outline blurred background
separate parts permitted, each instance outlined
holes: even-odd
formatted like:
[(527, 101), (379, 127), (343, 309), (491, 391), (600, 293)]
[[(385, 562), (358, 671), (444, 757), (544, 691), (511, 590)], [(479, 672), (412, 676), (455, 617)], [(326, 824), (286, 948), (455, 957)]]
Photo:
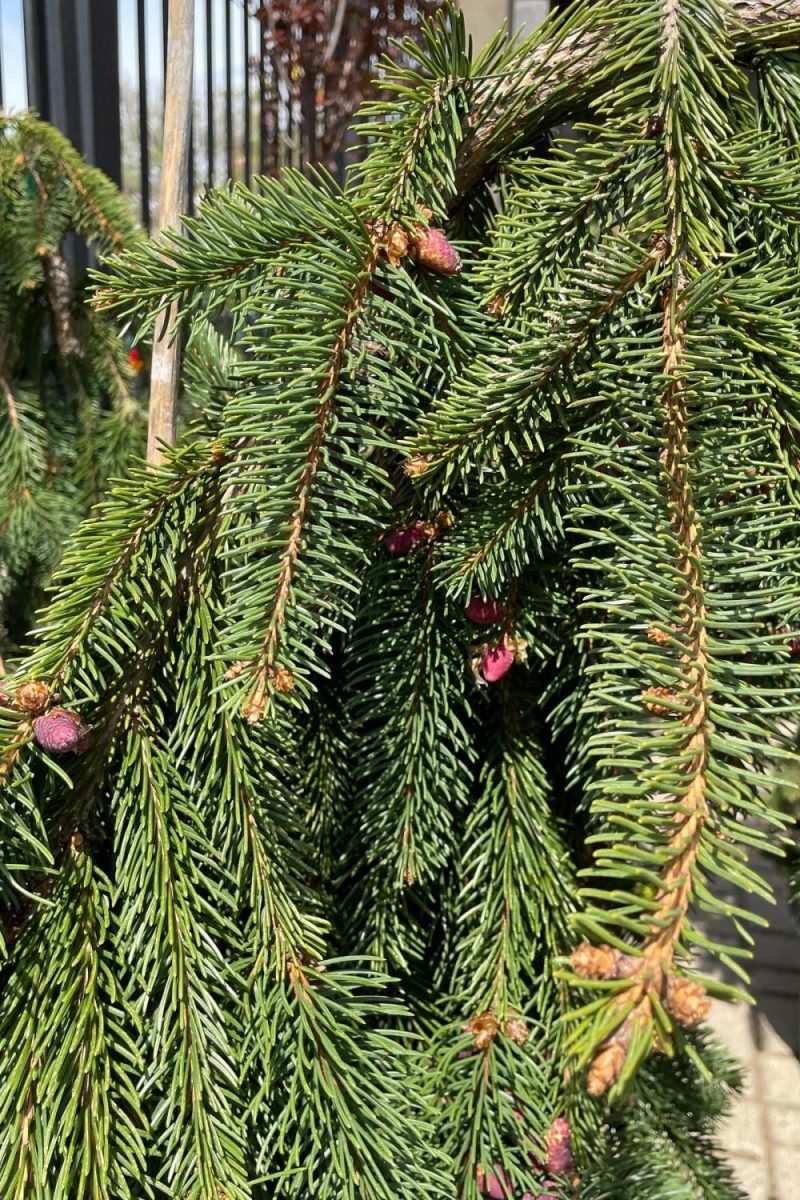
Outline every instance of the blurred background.
[[(371, 92), (380, 57), (401, 55), (391, 40), (414, 35), (420, 19), (437, 8), (437, 1), (307, 0), (196, 0), (194, 100), (190, 190), (192, 208), (212, 184), (319, 162), (340, 179), (354, 139), (349, 129), (355, 109)], [(168, 0), (0, 0), (0, 107), (13, 111), (29, 107), (60, 128), (89, 161), (104, 170), (128, 195), (143, 226), (157, 228), (166, 31)], [(505, 20), (515, 32), (534, 27), (555, 6), (546, 0), (464, 0), (462, 7), (476, 46), (482, 46)]]

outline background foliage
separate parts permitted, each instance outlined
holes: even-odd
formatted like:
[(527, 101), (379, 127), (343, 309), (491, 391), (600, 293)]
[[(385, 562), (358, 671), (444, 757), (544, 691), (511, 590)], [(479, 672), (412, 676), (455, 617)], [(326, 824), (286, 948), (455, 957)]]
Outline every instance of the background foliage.
[(90, 246), (92, 253), (106, 254), (133, 244), (138, 236), (125, 201), (101, 172), (87, 166), (58, 132), (32, 115), (0, 116), (0, 494), (0, 657), (17, 654), (69, 532), (103, 493), (108, 476), (121, 474), (131, 452), (142, 446), (143, 408), (131, 389), (134, 376), (125, 345), (112, 323), (87, 305), (83, 274), (76, 268)]

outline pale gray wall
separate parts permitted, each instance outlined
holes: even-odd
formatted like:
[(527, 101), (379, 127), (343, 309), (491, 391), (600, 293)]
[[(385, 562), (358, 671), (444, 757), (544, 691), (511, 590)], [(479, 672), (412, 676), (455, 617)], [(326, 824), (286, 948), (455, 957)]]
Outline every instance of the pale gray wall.
[(529, 30), (543, 20), (549, 9), (548, 0), (461, 0), (460, 6), (465, 15), (468, 32), (472, 35), (476, 48), (481, 48), (493, 35), (504, 20), (509, 22), (514, 32), (523, 29)]

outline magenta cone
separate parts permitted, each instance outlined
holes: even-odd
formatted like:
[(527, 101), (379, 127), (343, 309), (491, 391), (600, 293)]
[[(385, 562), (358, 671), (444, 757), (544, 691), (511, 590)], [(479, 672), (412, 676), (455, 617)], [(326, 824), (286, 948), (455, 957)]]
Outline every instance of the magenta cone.
[(458, 253), (448, 240), (443, 231), (437, 227), (420, 228), (414, 239), (411, 252), (413, 258), (421, 266), (431, 271), (446, 275), (458, 274), (462, 269), (462, 262)]
[(514, 662), (513, 651), (503, 642), (496, 647), (489, 647), (485, 650), (481, 662), (481, 673), (485, 681), (489, 683), (496, 682), (505, 676), (510, 669)]
[(60, 754), (85, 750), (88, 743), (88, 731), (77, 713), (59, 708), (53, 708), (45, 714), (36, 718), (33, 723), (34, 735), (37, 742), (44, 750), (56, 754)]
[(494, 624), (503, 617), (503, 607), (500, 601), (496, 599), (488, 599), (477, 595), (472, 597), (465, 610), (467, 618), (476, 625), (486, 626)]

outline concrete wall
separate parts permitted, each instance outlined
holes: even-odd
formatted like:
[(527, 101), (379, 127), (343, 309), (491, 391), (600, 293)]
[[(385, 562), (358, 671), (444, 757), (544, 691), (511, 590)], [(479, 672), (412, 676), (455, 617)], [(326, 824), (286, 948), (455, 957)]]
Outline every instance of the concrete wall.
[(461, 0), (461, 8), (465, 15), (468, 30), (473, 36), (475, 47), (479, 49), (490, 39), (504, 21), (508, 21), (513, 30), (530, 29), (540, 22), (549, 10), (549, 0)]

